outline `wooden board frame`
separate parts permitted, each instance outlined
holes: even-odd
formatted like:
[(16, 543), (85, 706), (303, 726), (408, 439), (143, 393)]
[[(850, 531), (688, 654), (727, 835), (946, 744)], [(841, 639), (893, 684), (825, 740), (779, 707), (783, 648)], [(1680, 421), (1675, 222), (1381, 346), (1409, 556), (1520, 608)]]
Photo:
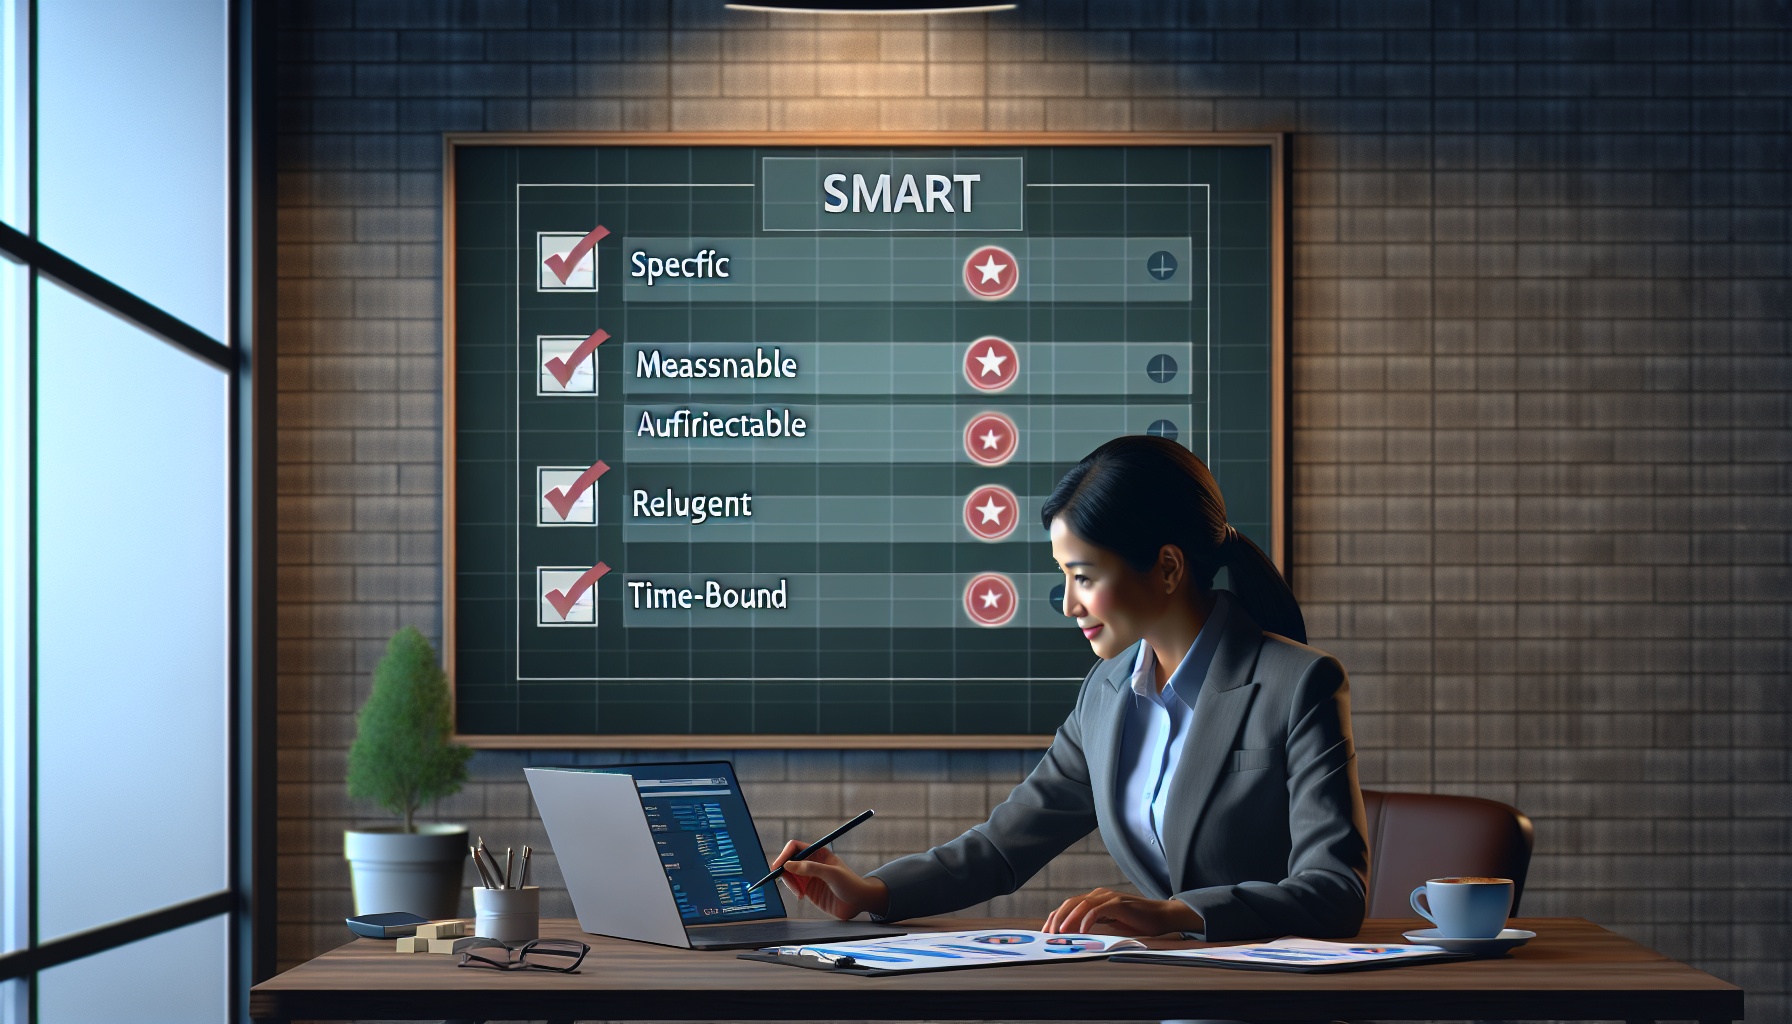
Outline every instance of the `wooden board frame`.
[[(1288, 576), (1291, 535), (1288, 344), (1289, 178), (1289, 137), (1284, 133), (1064, 132), (547, 132), (539, 133), (444, 133), (442, 249), (443, 350), (442, 419), (443, 456), (442, 481), (443, 660), (453, 700), (456, 665), (456, 560), (455, 556), (456, 434), (455, 383), (456, 373), (455, 154), (459, 147), (512, 146), (738, 146), (1001, 147), (1024, 146), (1264, 146), (1270, 151), (1271, 396), (1271, 560)], [(595, 735), (459, 735), (454, 741), (478, 749), (1044, 749), (1052, 743), (1051, 735), (811, 735), (807, 734)]]

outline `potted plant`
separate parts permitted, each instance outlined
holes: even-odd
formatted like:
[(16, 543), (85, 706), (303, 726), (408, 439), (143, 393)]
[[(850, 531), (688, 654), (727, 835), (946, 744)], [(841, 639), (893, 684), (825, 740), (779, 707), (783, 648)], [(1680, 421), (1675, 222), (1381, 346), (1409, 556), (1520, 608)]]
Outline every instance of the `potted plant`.
[(452, 918), (458, 913), (463, 864), (468, 848), (465, 825), (417, 824), (416, 813), (423, 804), (460, 791), (472, 749), (450, 743), (452, 719), (448, 684), (430, 642), (411, 625), (394, 635), (375, 671), (371, 695), (357, 716), (357, 735), (349, 751), (347, 780), (350, 797), (370, 799), (403, 820), (402, 825), (345, 831), (345, 857), (350, 861), (356, 914), (408, 911), (430, 919)]

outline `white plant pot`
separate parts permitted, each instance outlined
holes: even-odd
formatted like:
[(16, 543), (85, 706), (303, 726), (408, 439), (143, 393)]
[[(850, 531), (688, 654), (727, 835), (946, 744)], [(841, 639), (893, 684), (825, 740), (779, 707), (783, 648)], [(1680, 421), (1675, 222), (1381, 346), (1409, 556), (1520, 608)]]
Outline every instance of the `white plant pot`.
[(406, 911), (433, 920), (456, 918), (459, 908), (464, 860), (468, 857), (467, 827), (462, 825), (419, 825), (417, 833), (405, 833), (399, 827), (344, 831), (344, 852), (350, 863), (356, 915)]

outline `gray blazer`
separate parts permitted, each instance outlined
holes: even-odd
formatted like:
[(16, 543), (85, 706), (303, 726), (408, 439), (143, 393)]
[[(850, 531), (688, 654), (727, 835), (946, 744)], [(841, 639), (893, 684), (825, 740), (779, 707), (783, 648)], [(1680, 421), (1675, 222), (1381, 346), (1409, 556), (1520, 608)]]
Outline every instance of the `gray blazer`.
[(1196, 705), (1196, 723), (1174, 772), (1165, 823), (1166, 852), (1173, 892), (1157, 891), (1122, 833), (1116, 775), (1136, 647), (1092, 667), (1071, 713), (1035, 770), (982, 824), (931, 851), (902, 858), (869, 872), (890, 887), (889, 920), (943, 914), (1016, 890), (1062, 851), (1097, 827), (1116, 862), (1141, 893), (1155, 899), (1180, 898), (1203, 916), (1208, 941), (1248, 939), (1291, 934), (1318, 938), (1354, 936), (1364, 917), (1369, 860), (1365, 813), (1357, 777), (1345, 672), (1335, 657), (1262, 630), (1235, 602)]

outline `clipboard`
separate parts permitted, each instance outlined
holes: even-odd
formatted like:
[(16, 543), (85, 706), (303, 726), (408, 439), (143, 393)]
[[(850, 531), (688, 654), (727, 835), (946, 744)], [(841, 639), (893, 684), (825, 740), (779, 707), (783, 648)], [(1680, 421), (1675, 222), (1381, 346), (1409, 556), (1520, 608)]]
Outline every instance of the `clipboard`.
[(1474, 954), (1445, 951), (1436, 954), (1338, 964), (1261, 963), (1175, 957), (1132, 952), (1116, 954), (1109, 958), (1110, 962), (1181, 967), (1211, 968), (1282, 973), (1321, 974), (1389, 969), (1413, 965), (1474, 959)]
[(832, 962), (809, 953), (787, 954), (745, 951), (737, 954), (737, 959), (771, 963), (837, 974), (867, 977), (890, 977), (947, 971), (971, 970), (994, 967), (1024, 967), (1045, 964), (1059, 965), (1067, 963), (1098, 963), (1108, 958), (1092, 957), (1061, 961), (985, 962), (946, 964), (936, 967), (914, 968), (898, 971), (864, 966), (848, 956)]
[[(889, 975), (899, 973), (861, 966), (850, 958), (843, 958), (847, 961), (844, 966), (838, 961), (829, 961), (815, 955), (805, 953), (793, 954), (765, 953), (754, 951), (745, 951), (737, 954), (737, 959), (759, 961), (833, 973), (866, 976)], [(921, 973), (915, 970), (900, 973)]]

